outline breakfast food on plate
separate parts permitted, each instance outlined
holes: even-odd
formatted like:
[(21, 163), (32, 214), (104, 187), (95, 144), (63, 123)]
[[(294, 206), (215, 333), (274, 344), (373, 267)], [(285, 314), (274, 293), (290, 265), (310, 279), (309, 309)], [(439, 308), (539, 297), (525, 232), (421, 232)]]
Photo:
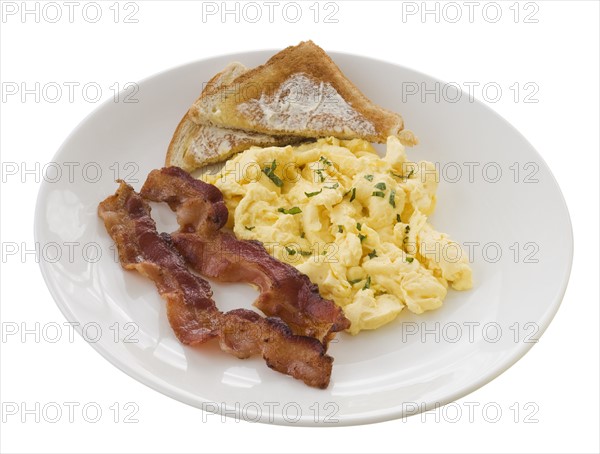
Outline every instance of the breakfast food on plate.
[(346, 141), (330, 138), (298, 146), (251, 148), (227, 161), (220, 174), (203, 177), (221, 190), (230, 213), (229, 224), (238, 238), (259, 241), (269, 246), (268, 250), (274, 257), (293, 265), (318, 285), (321, 295), (342, 307), (346, 316), (351, 322), (349, 332), (355, 334), (364, 329), (375, 329), (393, 320), (405, 306), (415, 314), (440, 307), (446, 295), (448, 284), (459, 291), (472, 287), (472, 273), (467, 260), (459, 245), (432, 227), (426, 218), (434, 212), (438, 177), (434, 164), (426, 161), (408, 162), (404, 147), (395, 136), (388, 139), (386, 155), (381, 158), (369, 142), (362, 140)]
[[(183, 258), (175, 249), (170, 234), (158, 234), (147, 200), (122, 181), (117, 192), (99, 204), (98, 212), (117, 247), (121, 264), (126, 269), (134, 269), (154, 281), (160, 294), (167, 300), (167, 315), (175, 334), (182, 343), (189, 345), (201, 344), (212, 338), (217, 338), (222, 349), (240, 358), (261, 354), (271, 368), (299, 379), (311, 386), (325, 388), (329, 383), (333, 358), (325, 354), (325, 346), (317, 338), (294, 334), (288, 325), (278, 317), (265, 318), (250, 310), (239, 309), (223, 313), (216, 308), (208, 282), (199, 276), (189, 271)], [(227, 212), (216, 188), (193, 179), (178, 167), (154, 171), (144, 186), (146, 193), (160, 198), (168, 194), (168, 203), (176, 212), (181, 228), (178, 234), (191, 239), (195, 237), (210, 241), (211, 235), (220, 236), (219, 229), (227, 219)], [(323, 333), (325, 338), (330, 339), (335, 331), (347, 327), (348, 323), (337, 306), (321, 298), (308, 284), (295, 295), (289, 295), (285, 302), (296, 307), (300, 311), (306, 309), (312, 318), (310, 322), (321, 329), (327, 324), (326, 319), (334, 320)], [(247, 243), (257, 249), (262, 248), (259, 243), (240, 241), (225, 233), (238, 245), (238, 260), (244, 260), (247, 254), (242, 248)], [(227, 260), (237, 257), (228, 254), (222, 258), (223, 271), (236, 271), (234, 263)], [(206, 256), (200, 255), (190, 256), (198, 266)], [(321, 309), (316, 314), (309, 307), (317, 303)], [(218, 262), (213, 261), (214, 270), (218, 276)], [(282, 269), (288, 265), (282, 264), (278, 272), (285, 273)], [(270, 305), (276, 309), (277, 303), (272, 301)], [(300, 275), (294, 269), (292, 274)]]
[[(213, 77), (181, 120), (173, 136), (166, 155), (166, 168), (151, 171), (139, 194), (122, 180), (116, 193), (99, 204), (98, 212), (117, 247), (121, 265), (151, 279), (167, 303), (167, 316), (174, 333), (184, 345), (197, 345), (216, 337), (222, 350), (241, 358), (260, 354), (271, 368), (322, 389), (329, 385), (333, 360), (325, 351), (336, 333), (345, 330), (352, 334), (381, 327), (394, 319), (404, 307), (417, 314), (441, 307), (449, 285), (458, 291), (472, 288), (472, 271), (460, 246), (445, 234), (435, 230), (428, 219), (435, 209), (438, 177), (435, 165), (428, 161), (410, 162), (404, 148), (418, 143), (414, 133), (404, 129), (403, 118), (372, 103), (344, 75), (323, 50), (309, 40), (287, 48), (253, 70), (234, 62)], [(213, 300), (210, 285), (204, 278), (225, 282), (247, 282), (261, 291), (254, 304), (266, 317), (245, 308), (221, 313)], [(170, 234), (158, 232), (148, 202), (166, 202), (175, 213), (180, 230)], [(188, 172), (228, 159), (218, 174), (203, 173), (198, 180)], [(370, 142), (387, 143), (386, 156), (380, 157)]]
[(404, 129), (401, 116), (388, 111), (372, 103), (348, 80), (325, 52), (310, 40), (282, 50), (263, 65), (250, 70), (240, 63), (232, 63), (210, 80), (199, 97), (180, 122), (170, 143), (165, 162), (166, 166), (178, 166), (190, 172), (205, 165), (221, 161), (252, 146), (284, 146), (321, 137), (333, 136), (346, 139), (359, 138), (383, 143), (390, 134), (397, 135), (405, 145), (412, 146), (418, 141), (412, 132)]

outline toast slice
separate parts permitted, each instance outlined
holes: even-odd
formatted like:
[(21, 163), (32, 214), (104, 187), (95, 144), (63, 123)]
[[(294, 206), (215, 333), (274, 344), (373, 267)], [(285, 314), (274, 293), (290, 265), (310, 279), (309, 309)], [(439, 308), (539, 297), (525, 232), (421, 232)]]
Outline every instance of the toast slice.
[(301, 137), (273, 136), (245, 131), (223, 128), (207, 124), (196, 124), (186, 114), (180, 122), (174, 134), (168, 149), (165, 161), (165, 166), (177, 166), (189, 172), (193, 171), (206, 165), (223, 161), (235, 154), (254, 146), (264, 147), (271, 146), (283, 146), (295, 144), (305, 139)]
[(352, 84), (323, 50), (311, 41), (306, 41), (281, 51), (259, 67), (241, 72), (234, 79), (219, 85), (213, 84), (207, 87), (189, 110), (190, 118), (197, 124), (211, 123), (216, 126), (250, 131), (274, 136), (291, 135), (311, 138), (329, 136), (345, 139), (361, 138), (373, 142), (384, 143), (389, 135), (398, 135), (403, 128), (403, 121), (401, 116), (375, 105)]
[[(237, 153), (253, 146), (281, 146), (300, 142), (303, 138), (283, 136), (273, 136), (252, 132), (218, 127), (206, 122), (195, 123), (186, 112), (176, 129), (168, 148), (165, 162), (165, 166), (177, 166), (189, 172), (208, 164), (222, 161)], [(248, 70), (245, 66), (240, 63), (235, 62), (229, 64), (225, 69), (216, 75), (208, 82), (203, 91), (217, 89), (221, 86), (230, 83), (236, 78)]]

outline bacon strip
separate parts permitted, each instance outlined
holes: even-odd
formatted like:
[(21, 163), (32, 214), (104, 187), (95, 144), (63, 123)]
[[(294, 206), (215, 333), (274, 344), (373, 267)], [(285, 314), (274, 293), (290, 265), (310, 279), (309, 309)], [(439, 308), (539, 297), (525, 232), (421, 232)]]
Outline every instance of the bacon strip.
[(318, 292), (317, 286), (311, 283), (307, 277), (288, 264), (278, 261), (268, 254), (262, 244), (256, 241), (239, 241), (232, 234), (220, 232), (208, 239), (195, 234), (185, 233), (175, 233), (171, 234), (174, 245), (192, 269), (202, 275), (223, 282), (247, 282), (256, 285), (261, 292), (254, 305), (266, 314), (283, 319), (295, 333), (317, 338), (326, 344), (334, 336), (336, 332), (346, 328), (349, 324), (339, 309), (333, 312), (328, 300), (324, 300)]
[(228, 213), (221, 191), (215, 186), (193, 178), (179, 167), (168, 167), (161, 170), (153, 170), (148, 176), (140, 193), (144, 199), (159, 202), (166, 202), (172, 210), (176, 212), (178, 224), (180, 225), (180, 231), (189, 232), (197, 232), (203, 235), (209, 235), (221, 229), (227, 223)]
[[(194, 270), (205, 276), (227, 282), (246, 282), (256, 285), (262, 293), (253, 304), (267, 315), (280, 317), (290, 326), (295, 334), (314, 337), (327, 344), (337, 332), (349, 328), (350, 322), (345, 317), (342, 310), (331, 301), (321, 297), (315, 284), (292, 266), (270, 256), (261, 243), (255, 241), (239, 240), (232, 235), (220, 231), (228, 216), (222, 214), (223, 200), (221, 193), (216, 187), (195, 179), (178, 167), (167, 167), (150, 173), (141, 191), (143, 198), (158, 202), (167, 202), (176, 213), (181, 227), (180, 232), (172, 235), (175, 246)], [(206, 221), (213, 219), (215, 211), (219, 213), (221, 223)], [(195, 213), (195, 217), (189, 214), (189, 205), (200, 211)], [(214, 191), (220, 192), (218, 198)]]
[(212, 338), (218, 338), (221, 349), (243, 359), (253, 355), (262, 355), (270, 368), (301, 380), (309, 386), (325, 388), (329, 383), (333, 359), (325, 353), (324, 347), (317, 339), (295, 335), (285, 323), (274, 317), (265, 318), (250, 310), (240, 309), (224, 313), (220, 312), (212, 299), (212, 293), (207, 281), (189, 271), (183, 259), (172, 246), (170, 235), (158, 233), (147, 202), (128, 185), (122, 181), (116, 193), (99, 204), (98, 214), (104, 221), (106, 229), (117, 245), (120, 262), (125, 269), (134, 269), (154, 281), (159, 293), (167, 302), (168, 319), (177, 337), (182, 343), (190, 345), (200, 344)]

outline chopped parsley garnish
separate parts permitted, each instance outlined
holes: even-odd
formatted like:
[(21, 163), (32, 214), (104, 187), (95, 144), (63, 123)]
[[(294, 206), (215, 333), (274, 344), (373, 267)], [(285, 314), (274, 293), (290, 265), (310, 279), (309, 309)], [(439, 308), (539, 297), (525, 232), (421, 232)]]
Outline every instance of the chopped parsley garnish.
[(381, 190), (386, 190), (386, 184), (383, 182), (379, 182), (381, 183), (377, 183), (374, 187)]
[(357, 283), (362, 281), (364, 279), (360, 278), (359, 279), (349, 280), (347, 281), (352, 285), (353, 285)]
[(338, 227), (338, 231), (339, 233), (343, 233), (343, 226), (341, 225), (336, 226)]
[(274, 172), (277, 167), (276, 159), (275, 161), (274, 159), (270, 166), (268, 166), (262, 169), (262, 171), (277, 187), (281, 187), (283, 186), (283, 182), (282, 181)]
[(406, 262), (411, 263), (413, 262), (414, 258), (412, 257), (406, 257)]
[(410, 227), (408, 224), (405, 229), (405, 233), (408, 234), (410, 231)]
[(361, 231), (362, 225), (361, 223), (357, 223), (356, 226), (357, 230)]
[(331, 161), (327, 160), (324, 156), (321, 156), (319, 160), (319, 161), (324, 163), (326, 165), (332, 165)]
[(369, 289), (371, 284), (371, 277), (369, 276), (367, 276), (367, 279), (365, 284), (362, 289), (363, 290)]
[(321, 190), (314, 192), (308, 192), (310, 193), (305, 192), (305, 195), (309, 198), (317, 195), (321, 193), (322, 192), (322, 188)]
[(305, 232), (301, 232), (300, 235), (301, 238), (305, 238)]
[(384, 198), (385, 196), (384, 192), (380, 191), (375, 191), (372, 193), (372, 197), (373, 196)]
[(301, 213), (303, 211), (298, 207), (293, 207), (289, 209), (286, 209), (282, 207), (277, 210), (282, 213), (287, 214), (293, 215)]
[(337, 189), (339, 187), (339, 183), (335, 183), (335, 184), (329, 187), (326, 186), (325, 188), (330, 189)]
[(295, 249), (291, 248), (290, 248), (286, 246), (285, 248), (288, 253), (288, 254), (292, 256), (296, 254), (298, 252)]
[(368, 237), (366, 235), (358, 234), (358, 237), (361, 243), (362, 242)]
[(350, 202), (351, 202), (355, 199), (356, 195), (356, 188), (352, 188), (351, 191), (351, 195)]
[(403, 176), (405, 175), (400, 175), (390, 171), (391, 174), (396, 177), (402, 179), (409, 179), (414, 173), (414, 167), (413, 170), (412, 168), (408, 174), (409, 175)]
[(321, 169), (314, 171), (319, 175), (320, 181), (320, 182), (324, 182), (325, 180), (325, 176), (323, 174), (323, 170)]
[(402, 222), (401, 219), (400, 214), (396, 214), (396, 220), (398, 223)]
[(245, 226), (245, 229), (249, 231), (251, 231), (255, 229), (255, 226), (249, 226), (251, 227)]
[(364, 178), (369, 181), (372, 182), (374, 177), (372, 176), (374, 175), (365, 175)]
[(369, 258), (372, 259), (376, 257), (378, 257), (376, 253), (376, 250), (373, 250), (372, 252), (368, 254)]
[(305, 251), (299, 250), (298, 253), (303, 256), (311, 256), (312, 254), (313, 253), (309, 251)]
[(396, 207), (395, 198), (396, 191), (395, 190), (391, 190), (389, 198), (389, 204), (394, 208)]

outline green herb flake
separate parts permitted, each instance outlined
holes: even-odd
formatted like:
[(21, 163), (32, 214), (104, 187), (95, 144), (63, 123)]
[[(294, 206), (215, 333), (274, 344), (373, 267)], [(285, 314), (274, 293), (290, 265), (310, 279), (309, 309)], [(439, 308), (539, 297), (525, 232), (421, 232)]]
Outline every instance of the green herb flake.
[(384, 192), (380, 191), (374, 191), (372, 194), (372, 196), (384, 198), (385, 196)]
[(335, 183), (335, 184), (329, 187), (326, 186), (325, 188), (328, 189), (337, 189), (339, 187), (339, 183)]
[(298, 252), (295, 249), (291, 248), (290, 248), (286, 246), (285, 248), (288, 254), (292, 256), (296, 254)]
[(245, 229), (249, 231), (251, 231), (255, 229), (255, 226), (249, 226), (251, 227), (245, 226)]
[(305, 251), (299, 250), (298, 253), (302, 256), (311, 256), (312, 254), (313, 253), (309, 251)]
[(362, 225), (361, 223), (357, 223), (356, 226), (357, 230), (361, 231)]
[(277, 210), (280, 212), (286, 214), (293, 215), (301, 213), (303, 211), (298, 207), (293, 207), (289, 209), (289, 210), (282, 207)]
[(408, 224), (405, 228), (405, 232), (407, 235), (410, 231), (410, 227)]
[(381, 183), (377, 183), (374, 187), (381, 190), (386, 190), (386, 184), (383, 182), (379, 182)]
[(301, 232), (300, 235), (301, 238), (305, 238), (305, 232)]
[(369, 276), (367, 276), (367, 279), (365, 284), (362, 289), (363, 290), (369, 289), (371, 284), (371, 277)]
[(347, 281), (352, 285), (353, 285), (357, 283), (362, 281), (364, 279), (360, 278), (359, 279), (349, 280)]
[(277, 167), (277, 165), (276, 160), (273, 160), (273, 161), (269, 167), (262, 168), (262, 172), (278, 187), (282, 187), (283, 186), (283, 182), (282, 181), (274, 172)]
[(373, 250), (372, 252), (368, 254), (369, 258), (372, 259), (376, 257), (378, 257), (376, 253), (376, 250)]
[(330, 165), (332, 165), (331, 161), (330, 161), (323, 156), (321, 156), (319, 160), (319, 161), (324, 163), (326, 165), (332, 166)]
[(406, 176), (394, 173), (395, 172), (390, 171), (391, 175), (403, 180), (409, 179), (414, 173), (414, 168), (410, 170), (410, 172)]
[(356, 195), (356, 188), (352, 188), (351, 191), (351, 196), (350, 201), (351, 203), (354, 199), (355, 201)]
[(367, 181), (372, 182), (374, 177), (372, 176), (374, 175), (365, 175), (364, 177)]
[(325, 176), (323, 176), (323, 170), (320, 169), (315, 171), (319, 176), (320, 180), (320, 182), (324, 182), (325, 180)]
[(321, 193), (322, 192), (322, 188), (321, 190), (314, 192), (308, 192), (310, 193), (305, 192), (305, 195), (309, 198), (317, 195)]
[(343, 233), (343, 226), (341, 225), (336, 226), (338, 227), (338, 233)]
[[(396, 207), (395, 196), (396, 192), (395, 190), (391, 190), (389, 198), (389, 204), (394, 208)], [(398, 214), (397, 216), (399, 216)]]
[(402, 222), (401, 219), (400, 214), (396, 214), (396, 220), (398, 223)]
[(358, 237), (361, 243), (367, 238), (367, 236), (362, 234), (358, 234)]
[(415, 260), (414, 259), (413, 257), (406, 257), (406, 262), (411, 263)]

